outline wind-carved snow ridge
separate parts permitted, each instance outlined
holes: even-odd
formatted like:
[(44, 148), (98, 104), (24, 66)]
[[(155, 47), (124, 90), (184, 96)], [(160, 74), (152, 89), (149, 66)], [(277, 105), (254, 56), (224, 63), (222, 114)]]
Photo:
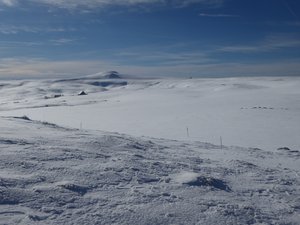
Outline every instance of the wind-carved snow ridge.
[(228, 147), (198, 142), (175, 141), (164, 139), (140, 138), (114, 133), (73, 129), (64, 129), (28, 119), (0, 117), (0, 224), (296, 224), (300, 221), (300, 202), (299, 157), (294, 157), (287, 148), (271, 152), (253, 148)]

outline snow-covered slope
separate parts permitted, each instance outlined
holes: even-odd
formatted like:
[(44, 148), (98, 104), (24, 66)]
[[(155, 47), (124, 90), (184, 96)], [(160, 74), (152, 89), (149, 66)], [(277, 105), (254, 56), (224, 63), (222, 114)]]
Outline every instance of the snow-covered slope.
[[(9, 116), (20, 116), (27, 115), (33, 119), (51, 122), (70, 127), (117, 132), (139, 136), (146, 136), (172, 139), (201, 141), (220, 144), (220, 136), (225, 145), (231, 145), (249, 147), (256, 147), (273, 151), (280, 147), (287, 147), (294, 149), (300, 149), (300, 88), (300, 78), (237, 78), (203, 79), (135, 79), (113, 72), (109, 73), (101, 73), (85, 77), (73, 79), (58, 80), (1, 82), (0, 87), (0, 115)], [(77, 96), (82, 90), (89, 95), (83, 96)]]
[(65, 128), (52, 124), (30, 120), (26, 118), (0, 117), (0, 224), (148, 224), (300, 224), (300, 185), (299, 176), (300, 152), (295, 150), (281, 149), (271, 152), (253, 148), (245, 148), (218, 146), (206, 143), (135, 137), (113, 133)]

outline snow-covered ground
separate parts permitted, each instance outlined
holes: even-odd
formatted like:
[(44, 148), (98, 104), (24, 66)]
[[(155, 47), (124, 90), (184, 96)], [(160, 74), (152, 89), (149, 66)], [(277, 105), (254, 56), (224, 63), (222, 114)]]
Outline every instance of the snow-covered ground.
[[(300, 118), (300, 78), (234, 78), (212, 79), (142, 79), (113, 76), (118, 74), (113, 73), (106, 76), (101, 74), (75, 79), (64, 80), (6, 81), (0, 82), (0, 224), (299, 224), (300, 218)], [(88, 95), (77, 95), (82, 90)], [(220, 146), (220, 136), (224, 144)]]
[(223, 147), (197, 142), (174, 141), (162, 139), (139, 138), (113, 133), (64, 128), (50, 124), (16, 118), (1, 118), (0, 145), (0, 224), (300, 224), (300, 186), (299, 175), (300, 151), (283, 149), (272, 152), (253, 148)]
[[(229, 145), (261, 148), (267, 150), (273, 150), (281, 147), (300, 148), (300, 78), (238, 78), (204, 79), (133, 79), (104, 77), (100, 75), (68, 80), (26, 81), (4, 82), (0, 86), (0, 115), (11, 116), (21, 116), (26, 115), (33, 119), (51, 122), (70, 127), (117, 132), (139, 136), (145, 136), (181, 140), (192, 140), (220, 144), (220, 136), (225, 146)], [(81, 91), (85, 91), (89, 95), (83, 96), (76, 95)]]

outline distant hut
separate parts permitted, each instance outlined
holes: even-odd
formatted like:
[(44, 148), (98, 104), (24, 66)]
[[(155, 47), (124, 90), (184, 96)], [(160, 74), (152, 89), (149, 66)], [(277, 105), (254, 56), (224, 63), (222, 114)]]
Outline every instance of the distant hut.
[(87, 95), (87, 93), (83, 91), (82, 91), (78, 94), (79, 96), (86, 95)]

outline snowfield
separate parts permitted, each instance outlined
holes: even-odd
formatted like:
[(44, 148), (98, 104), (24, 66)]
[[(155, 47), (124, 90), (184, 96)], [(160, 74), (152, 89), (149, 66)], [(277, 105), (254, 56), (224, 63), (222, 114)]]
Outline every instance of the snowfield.
[[(233, 78), (211, 79), (140, 79), (121, 76), (115, 72), (74, 79), (56, 80), (0, 81), (0, 224), (226, 224), (299, 224), (300, 218), (300, 97), (300, 78)], [(78, 95), (82, 90), (88, 95)]]
[(1, 168), (0, 181), (0, 224), (298, 224), (300, 220), (300, 192), (299, 171), (300, 152), (283, 149), (273, 152), (252, 148), (222, 147), (200, 142), (186, 142), (161, 139), (135, 138), (131, 136), (112, 133), (63, 128), (56, 125), (17, 118), (1, 118), (0, 147), (1, 155), (0, 164)]
[[(0, 87), (0, 116), (21, 116), (26, 115), (35, 120), (45, 121), (69, 127), (116, 132), (138, 136), (144, 136), (180, 140), (188, 140), (208, 142), (219, 145), (221, 136), (224, 145), (231, 146), (256, 147), (271, 151), (280, 147), (300, 148), (300, 88), (300, 78), (231, 78), (209, 79), (141, 79), (120, 76), (116, 77), (117, 73), (101, 74), (74, 79), (54, 80), (1, 82)], [(77, 96), (83, 90), (87, 95)]]

